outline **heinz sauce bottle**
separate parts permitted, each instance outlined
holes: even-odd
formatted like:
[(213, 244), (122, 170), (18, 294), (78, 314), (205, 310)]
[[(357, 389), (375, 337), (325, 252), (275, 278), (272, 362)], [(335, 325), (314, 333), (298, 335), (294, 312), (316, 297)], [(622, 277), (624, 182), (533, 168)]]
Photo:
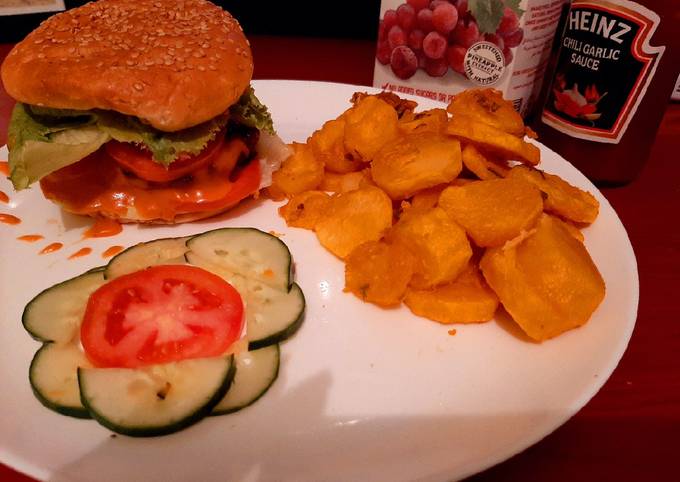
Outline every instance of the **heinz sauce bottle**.
[(545, 104), (535, 123), (541, 141), (559, 153), (592, 180), (601, 185), (625, 184), (635, 178), (645, 162), (669, 99), (680, 68), (680, 1), (644, 0), (640, 3), (627, 0), (573, 0), (566, 22), (552, 80), (547, 92)]

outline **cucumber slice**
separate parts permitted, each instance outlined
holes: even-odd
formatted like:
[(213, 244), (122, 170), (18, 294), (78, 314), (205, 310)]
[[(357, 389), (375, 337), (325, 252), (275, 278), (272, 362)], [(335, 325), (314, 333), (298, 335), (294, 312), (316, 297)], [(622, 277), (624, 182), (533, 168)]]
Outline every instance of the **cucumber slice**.
[(254, 350), (283, 341), (293, 335), (302, 324), (306, 305), (303, 292), (295, 282), (288, 293), (281, 292), (267, 286), (250, 283), (246, 298), (246, 309), (247, 335), (249, 342), (249, 350)]
[(193, 359), (132, 369), (120, 368), (78, 368), (78, 378), (82, 402), (94, 419), (114, 432), (139, 437), (163, 435), (175, 432), (191, 425), (203, 418), (225, 395), (235, 374), (234, 356), (225, 357)]
[(104, 276), (108, 280), (152, 266), (160, 264), (175, 264), (184, 262), (184, 254), (188, 249), (185, 244), (190, 237), (181, 237), (177, 238), (165, 238), (137, 244), (128, 248), (112, 258), (106, 267)]
[(284, 291), (288, 291), (292, 283), (292, 258), (288, 247), (277, 237), (254, 228), (222, 228), (194, 236), (187, 243), (188, 248), (202, 258), (227, 270), (244, 276), (250, 279), (256, 279), (274, 288)]
[(81, 404), (77, 373), (78, 367), (87, 367), (91, 366), (85, 355), (75, 343), (62, 344), (46, 343), (35, 354), (29, 369), (29, 378), (30, 384), (37, 399), (46, 407), (61, 414), (78, 418), (90, 418), (89, 411)]
[(90, 294), (105, 283), (102, 269), (92, 270), (46, 289), (40, 293), (27, 304), (23, 311), (22, 322), (24, 327), (32, 337), (41, 342), (67, 343), (76, 338), (77, 334)]
[(213, 408), (212, 415), (220, 415), (232, 413), (242, 409), (252, 404), (265, 394), (278, 376), (280, 360), (280, 352), (278, 343), (253, 351), (243, 352), (235, 356), (236, 373), (230, 389), (221, 401)]
[(189, 251), (184, 255), (188, 263), (200, 267), (220, 276), (229, 282), (239, 291), (245, 302), (245, 310), (247, 327), (246, 331), (249, 342), (249, 350), (254, 350), (283, 341), (296, 332), (303, 320), (306, 303), (303, 292), (295, 282), (288, 292), (275, 289), (260, 281), (235, 274), (224, 267), (211, 262), (198, 255), (193, 251)]
[(242, 296), (245, 300), (245, 294), (248, 289), (248, 281), (245, 276), (233, 272), (222, 266), (209, 261), (196, 254), (194, 251), (188, 251), (184, 257), (187, 263), (206, 270), (221, 277), (232, 285)]

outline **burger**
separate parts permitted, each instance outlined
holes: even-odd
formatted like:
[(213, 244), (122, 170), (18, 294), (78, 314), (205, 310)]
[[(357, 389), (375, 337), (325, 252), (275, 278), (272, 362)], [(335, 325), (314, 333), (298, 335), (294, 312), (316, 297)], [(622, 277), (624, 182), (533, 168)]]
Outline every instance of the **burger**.
[(178, 223), (209, 217), (226, 210), (255, 194), (270, 181), (272, 171), (288, 153), (288, 147), (276, 136), (268, 109), (257, 99), (251, 84), (253, 61), (249, 44), (237, 20), (224, 10), (205, 0), (100, 0), (50, 17), (11, 50), (0, 69), (6, 92), (17, 101), (9, 125), (8, 139), (10, 178), (17, 191), (38, 182), (45, 197), (72, 213), (112, 218), (121, 222)]

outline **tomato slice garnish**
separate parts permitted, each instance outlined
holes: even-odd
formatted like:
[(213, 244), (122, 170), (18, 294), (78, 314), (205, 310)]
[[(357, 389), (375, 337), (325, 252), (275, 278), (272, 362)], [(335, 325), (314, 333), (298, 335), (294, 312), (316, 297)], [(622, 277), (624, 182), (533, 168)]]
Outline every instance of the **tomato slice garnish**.
[(88, 359), (95, 365), (101, 367), (125, 367), (129, 368), (194, 358), (220, 356), (241, 336), (244, 320), (243, 302), (240, 295), (230, 284), (220, 277), (198, 267), (187, 265), (158, 265), (116, 278), (96, 290), (89, 298), (81, 328), (81, 342)]
[(153, 160), (152, 153), (131, 143), (110, 141), (105, 144), (105, 152), (126, 169), (142, 179), (154, 182), (166, 182), (178, 179), (194, 171), (210, 164), (217, 153), (219, 153), (225, 138), (223, 133), (219, 133), (198, 155), (183, 154), (167, 166)]

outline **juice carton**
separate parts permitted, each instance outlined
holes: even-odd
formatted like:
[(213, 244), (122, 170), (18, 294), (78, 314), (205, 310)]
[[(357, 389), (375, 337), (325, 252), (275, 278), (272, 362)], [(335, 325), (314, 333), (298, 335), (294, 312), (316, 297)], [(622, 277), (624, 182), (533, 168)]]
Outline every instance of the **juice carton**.
[(465, 89), (477, 87), (491, 87), (501, 91), (506, 99), (511, 100), (521, 115), (527, 116), (535, 106), (549, 64), (554, 39), (568, 0), (382, 0), (373, 85), (384, 90), (421, 96), (448, 103), (453, 95)]

